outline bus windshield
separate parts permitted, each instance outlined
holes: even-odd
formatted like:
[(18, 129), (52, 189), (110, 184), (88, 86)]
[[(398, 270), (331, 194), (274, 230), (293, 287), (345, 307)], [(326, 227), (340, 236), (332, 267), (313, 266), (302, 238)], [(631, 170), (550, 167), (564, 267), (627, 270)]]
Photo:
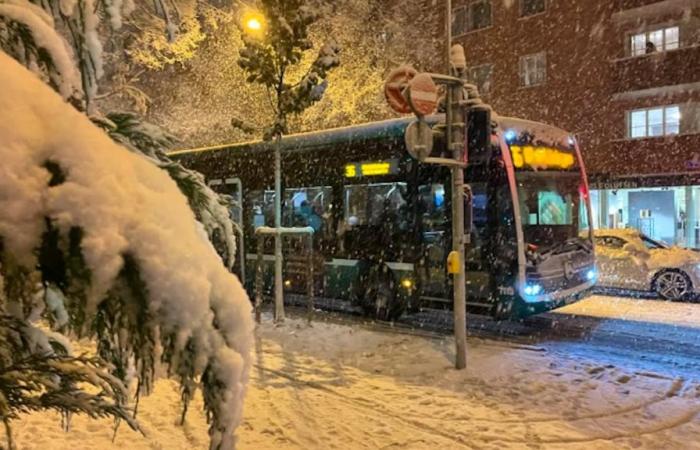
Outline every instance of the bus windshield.
[(519, 203), (525, 243), (545, 247), (578, 238), (581, 230), (589, 229), (587, 203), (584, 197), (585, 189), (582, 184), (580, 173), (574, 172), (548, 172), (516, 172), (516, 179), (518, 190)]

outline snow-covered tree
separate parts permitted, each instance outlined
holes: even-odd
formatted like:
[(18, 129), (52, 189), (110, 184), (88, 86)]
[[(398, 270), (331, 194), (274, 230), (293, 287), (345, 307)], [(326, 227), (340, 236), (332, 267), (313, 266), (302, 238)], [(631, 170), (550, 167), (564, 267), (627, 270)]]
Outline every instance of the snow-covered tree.
[(329, 71), (338, 65), (340, 48), (335, 41), (330, 40), (322, 45), (317, 55), (307, 67), (299, 68), (307, 51), (314, 47), (309, 35), (309, 28), (319, 17), (317, 9), (304, 0), (261, 0), (260, 11), (264, 19), (264, 24), (259, 32), (242, 31), (244, 46), (240, 51), (239, 65), (248, 73), (247, 82), (257, 83), (267, 88), (274, 113), (273, 123), (264, 131), (264, 137), (268, 139), (288, 133), (288, 117), (293, 114), (299, 114), (313, 104), (321, 99), (327, 86), (326, 79)]
[[(141, 4), (138, 9), (132, 1), (114, 0), (51, 0), (32, 2), (25, 0), (0, 0), (0, 49), (5, 51), (46, 81), (79, 109), (85, 112), (120, 142), (135, 151), (139, 151), (171, 174), (188, 198), (197, 218), (201, 221), (229, 267), (233, 266), (236, 251), (234, 229), (228, 213), (230, 201), (219, 196), (206, 186), (203, 177), (171, 160), (163, 153), (177, 141), (158, 127), (144, 122), (132, 114), (112, 113), (105, 117), (96, 106), (99, 82), (105, 70), (102, 30), (107, 28), (111, 33), (122, 28), (125, 18), (133, 12), (142, 24), (146, 17), (155, 18), (165, 24), (168, 39), (172, 42), (170, 54), (172, 60), (184, 59), (188, 52), (182, 49), (187, 20), (191, 15), (191, 4), (187, 9), (178, 7), (178, 3), (171, 0), (156, 0), (153, 4), (155, 14), (145, 14)], [(141, 35), (157, 25), (151, 22), (151, 28), (143, 27)], [(160, 44), (161, 54), (165, 51)]]
[[(197, 386), (201, 387), (208, 419), (212, 450), (234, 448), (234, 431), (241, 418), (243, 397), (250, 364), (249, 351), (252, 339), (251, 305), (239, 281), (225, 268), (172, 177), (145, 158), (124, 149), (11, 58), (0, 51), (0, 85), (4, 86), (0, 102), (0, 251), (0, 414), (9, 438), (10, 422), (23, 412), (40, 409), (56, 409), (68, 415), (77, 411), (94, 416), (111, 416), (139, 427), (127, 410), (126, 385), (134, 374), (137, 397), (150, 392), (159, 363), (180, 382), (184, 414)], [(95, 340), (97, 356), (69, 356), (64, 338), (57, 331)], [(95, 394), (84, 386), (84, 381), (98, 388)], [(47, 322), (54, 332), (41, 327)]]

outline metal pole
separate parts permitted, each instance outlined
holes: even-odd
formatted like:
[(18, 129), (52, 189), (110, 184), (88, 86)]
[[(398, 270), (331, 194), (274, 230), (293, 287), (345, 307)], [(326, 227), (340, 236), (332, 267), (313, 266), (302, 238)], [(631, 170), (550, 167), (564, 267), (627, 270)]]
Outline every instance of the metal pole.
[(263, 253), (265, 236), (261, 234), (257, 236), (257, 254), (256, 265), (255, 288), (255, 319), (257, 323), (261, 323), (261, 311), (263, 300)]
[(281, 226), (281, 199), (282, 195), (281, 188), (281, 135), (276, 136), (275, 151), (275, 225), (277, 232), (275, 235), (274, 258), (275, 271), (274, 278), (275, 298), (274, 321), (278, 323), (284, 321), (283, 285), (282, 266), (282, 237), (280, 232)]
[[(456, 352), (455, 368), (460, 369), (466, 368), (466, 306), (465, 273), (464, 222), (464, 202), (463, 198), (464, 180), (463, 167), (452, 167), (452, 222), (453, 250), (458, 253), (459, 268), (458, 273), (453, 276), (453, 301), (454, 329)], [(446, 134), (446, 141), (453, 152), (454, 159), (460, 162), (464, 160), (464, 126), (466, 122), (464, 111), (459, 107), (457, 117), (453, 114), (453, 104), (458, 104), (463, 95), (463, 86), (452, 86), (447, 89), (446, 119), (447, 123)], [(452, 39), (452, 0), (446, 0), (446, 19), (445, 23), (446, 43), (446, 56), (447, 74), (456, 76), (452, 71), (451, 57)], [(453, 126), (455, 122), (461, 123), (458, 127)]]
[(308, 276), (307, 280), (308, 310), (308, 322), (311, 322), (313, 318), (314, 308), (314, 259), (313, 238), (314, 234), (310, 234), (308, 238)]
[[(466, 303), (464, 226), (465, 222), (464, 211), (464, 173), (462, 167), (453, 167), (452, 172), (452, 179), (453, 239), (453, 250), (458, 253), (459, 268), (458, 273), (454, 275), (453, 284), (454, 306), (453, 304), (455, 341), (456, 349), (456, 358), (455, 365), (457, 369), (466, 369)], [(454, 146), (453, 150), (454, 158), (459, 161), (463, 161), (464, 151), (464, 146), (459, 144), (465, 141), (464, 132), (460, 125), (452, 129)], [(451, 96), (453, 101), (458, 102), (462, 94), (456, 92)], [(457, 117), (452, 119), (464, 118), (464, 114), (460, 113)], [(454, 88), (461, 91), (462, 87)]]

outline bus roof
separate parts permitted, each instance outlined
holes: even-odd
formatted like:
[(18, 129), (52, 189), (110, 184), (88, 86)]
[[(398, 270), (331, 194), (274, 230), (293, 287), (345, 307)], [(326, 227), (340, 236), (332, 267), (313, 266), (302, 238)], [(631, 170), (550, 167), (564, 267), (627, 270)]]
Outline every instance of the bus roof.
[[(388, 138), (403, 139), (405, 128), (415, 120), (413, 116), (343, 127), (302, 133), (283, 136), (281, 140), (281, 151), (297, 150), (302, 148), (307, 149), (315, 147), (325, 147), (344, 142), (356, 142), (376, 140)], [(177, 150), (166, 153), (171, 156), (226, 149), (233, 150), (272, 150), (273, 141), (266, 141), (259, 140), (190, 149)], [(432, 125), (443, 120), (444, 115), (433, 115), (425, 119)]]
[(500, 116), (496, 116), (493, 120), (498, 124), (501, 133), (511, 130), (515, 131), (519, 135), (525, 131), (535, 136), (539, 139), (552, 144), (558, 144), (564, 147), (569, 147), (569, 140), (572, 136), (569, 132), (554, 126), (542, 123), (516, 118)]
[[(416, 120), (413, 116), (399, 118), (331, 129), (294, 134), (282, 137), (281, 142), (281, 151), (289, 151), (302, 149), (311, 149), (317, 147), (328, 147), (338, 143), (349, 142), (375, 141), (382, 139), (403, 139), (405, 129), (408, 125)], [(493, 114), (492, 119), (498, 126), (498, 133), (513, 130), (519, 134), (526, 131), (544, 140), (553, 144), (559, 143), (563, 146), (568, 146), (568, 142), (571, 135), (562, 129), (549, 125), (522, 119), (501, 116)], [(219, 150), (272, 150), (272, 141), (251, 141), (188, 149), (176, 150), (166, 153), (170, 156), (182, 155)], [(437, 114), (425, 118), (431, 126), (437, 123), (444, 122), (444, 114)]]

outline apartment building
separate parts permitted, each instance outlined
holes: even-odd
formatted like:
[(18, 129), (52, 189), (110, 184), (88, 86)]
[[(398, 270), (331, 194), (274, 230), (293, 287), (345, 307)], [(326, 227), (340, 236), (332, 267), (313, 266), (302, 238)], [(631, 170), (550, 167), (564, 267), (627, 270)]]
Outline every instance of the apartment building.
[(595, 225), (599, 227), (635, 227), (659, 240), (690, 247), (700, 247), (700, 0), (453, 0), (452, 39), (465, 47), (470, 79), (479, 86), (483, 96), (500, 114), (516, 116), (557, 125), (578, 135), (591, 182)]

